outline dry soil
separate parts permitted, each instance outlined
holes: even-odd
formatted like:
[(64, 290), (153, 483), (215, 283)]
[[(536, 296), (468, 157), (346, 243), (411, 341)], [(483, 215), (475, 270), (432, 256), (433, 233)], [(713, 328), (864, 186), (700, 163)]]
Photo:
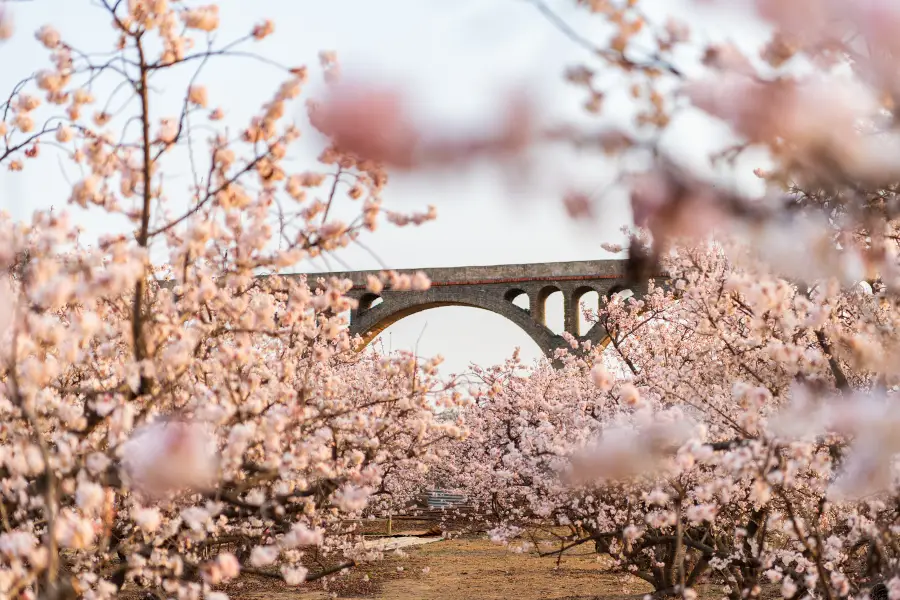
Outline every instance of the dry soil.
[(321, 600), (328, 598), (348, 599), (353, 598), (404, 600), (536, 600), (553, 599), (579, 600), (641, 598), (648, 590), (647, 583), (633, 578), (608, 575), (594, 554), (567, 555), (558, 566), (554, 559), (516, 553), (493, 543), (482, 535), (440, 541), (403, 549), (405, 556), (389, 554), (384, 561), (355, 568), (313, 591), (308, 588), (289, 588), (282, 583), (248, 577), (244, 578), (239, 587), (229, 590), (232, 598), (243, 600)]

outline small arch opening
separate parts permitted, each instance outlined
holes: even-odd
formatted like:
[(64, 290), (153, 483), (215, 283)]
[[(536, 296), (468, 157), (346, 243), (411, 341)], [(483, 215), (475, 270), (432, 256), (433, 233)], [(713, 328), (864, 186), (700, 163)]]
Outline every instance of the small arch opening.
[(609, 290), (606, 295), (607, 299), (611, 300), (615, 297), (617, 297), (621, 300), (625, 300), (635, 295), (634, 294), (633, 290), (622, 285), (613, 285)]
[(562, 333), (565, 329), (565, 302), (563, 292), (554, 286), (550, 286), (541, 290), (540, 297), (543, 307), (543, 323), (554, 333), (558, 335)]
[(530, 313), (530, 300), (527, 293), (525, 291), (518, 289), (513, 289), (506, 292), (504, 296), (505, 300), (522, 309)]
[(577, 295), (578, 331), (578, 335), (584, 335), (593, 327), (597, 320), (600, 307), (600, 294), (596, 291), (590, 288), (581, 290)]
[(368, 293), (359, 298), (357, 312), (362, 313), (382, 303), (384, 299), (380, 296), (372, 293)]

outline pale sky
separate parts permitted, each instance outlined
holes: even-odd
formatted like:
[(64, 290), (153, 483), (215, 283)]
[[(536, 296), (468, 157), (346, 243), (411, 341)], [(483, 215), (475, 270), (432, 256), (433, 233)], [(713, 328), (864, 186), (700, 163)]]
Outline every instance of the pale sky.
[[(415, 99), (414, 115), (440, 123), (448, 132), (488, 127), (501, 111), (505, 92), (522, 85), (546, 115), (591, 124), (580, 108), (584, 96), (561, 79), (566, 66), (591, 60), (588, 53), (551, 26), (527, 0), (221, 0), (221, 42), (244, 35), (255, 22), (267, 17), (276, 21), (275, 35), (251, 49), (287, 64), (312, 66), (311, 94), (322, 92), (316, 56), (323, 49), (338, 51), (345, 74), (403, 85)], [(531, 154), (529, 176), (511, 188), (507, 173), (488, 163), (447, 173), (394, 174), (384, 196), (386, 207), (398, 210), (424, 210), (429, 203), (438, 206), (438, 220), (415, 229), (385, 227), (363, 241), (390, 269), (599, 259), (610, 257), (599, 244), (620, 239), (619, 228), (631, 220), (625, 196), (610, 196), (598, 221), (577, 224), (568, 219), (559, 198), (567, 185), (578, 184), (589, 190), (602, 190), (613, 172), (599, 158), (556, 147)], [(386, 348), (416, 348), (420, 355), (444, 354), (447, 372), (462, 372), (470, 362), (489, 365), (503, 360), (518, 345), (527, 359), (540, 354), (526, 334), (498, 315), (469, 308), (440, 308), (413, 315), (389, 328), (381, 337)], [(48, 21), (84, 51), (110, 48), (108, 18), (89, 0), (40, 0), (12, 4), (17, 35), (0, 47), (4, 65), (0, 82), (6, 91), (26, 75), (46, 65), (47, 54), (31, 34)], [(210, 62), (198, 81), (208, 86), (212, 103), (222, 105), (236, 129), (270, 96), (284, 75), (252, 61), (229, 58)], [(61, 166), (55, 156), (21, 174), (0, 173), (0, 207), (24, 219), (36, 208), (65, 207), (70, 183), (81, 178), (71, 165)], [(722, 144), (724, 128), (687, 116), (672, 134), (681, 160), (703, 169), (705, 149)], [(704, 39), (734, 37), (752, 44), (761, 37), (759, 26), (750, 31), (730, 15), (706, 15), (701, 22)], [(381, 268), (380, 262), (358, 247), (339, 253), (340, 261), (302, 265), (298, 270), (312, 271)], [(547, 4), (587, 36), (598, 35), (597, 22), (571, 0), (547, 0)], [(301, 100), (296, 117), (307, 134), (302, 149), (311, 169), (321, 140), (307, 125)], [(91, 234), (121, 228), (121, 223), (80, 215), (78, 207), (69, 207)], [(649, 14), (662, 15), (661, 6), (684, 19), (695, 20), (683, 2), (647, 1)], [(752, 185), (754, 164), (744, 164), (735, 175), (742, 184)], [(189, 180), (177, 167), (166, 173), (167, 181)], [(162, 105), (158, 116), (176, 115), (176, 104)], [(173, 83), (172, 103), (180, 102), (179, 87)]]

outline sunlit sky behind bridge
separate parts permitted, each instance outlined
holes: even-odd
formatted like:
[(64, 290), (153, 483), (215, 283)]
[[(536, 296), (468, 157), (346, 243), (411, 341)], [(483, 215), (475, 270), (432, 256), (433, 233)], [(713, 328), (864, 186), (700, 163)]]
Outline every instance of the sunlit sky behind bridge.
[[(291, 65), (310, 64), (314, 82), (307, 91), (314, 96), (324, 87), (315, 67), (319, 50), (337, 50), (345, 76), (398, 84), (410, 92), (416, 115), (450, 132), (484, 129), (496, 121), (510, 90), (521, 89), (532, 96), (545, 118), (591, 123), (581, 108), (583, 93), (562, 81), (565, 67), (591, 60), (590, 54), (548, 23), (529, 1), (514, 0), (221, 0), (221, 41), (240, 37), (264, 17), (276, 22), (276, 34), (252, 49)], [(421, 210), (431, 203), (438, 207), (439, 220), (417, 228), (385, 228), (364, 239), (368, 250), (356, 246), (340, 253), (336, 260), (302, 264), (297, 269), (312, 271), (382, 268), (417, 268), (613, 258), (599, 244), (620, 241), (619, 229), (631, 220), (624, 193), (607, 194), (598, 219), (577, 224), (568, 218), (559, 198), (570, 185), (601, 193), (615, 173), (602, 161), (559, 146), (532, 152), (519, 185), (509, 186), (509, 172), (488, 161), (442, 173), (393, 174), (384, 198), (388, 209)], [(385, 348), (416, 348), (420, 355), (444, 354), (448, 371), (463, 371), (470, 361), (488, 365), (503, 360), (518, 345), (527, 359), (539, 356), (538, 348), (522, 331), (502, 317), (474, 309), (450, 307), (430, 310), (405, 319), (386, 330), (381, 340)], [(5, 89), (46, 64), (47, 54), (31, 34), (48, 21), (82, 49), (106, 50), (113, 44), (107, 17), (89, 0), (37, 0), (13, 5), (17, 36), (0, 47), (4, 65), (0, 78)], [(227, 122), (239, 128), (283, 80), (283, 74), (248, 60), (226, 59), (211, 62), (200, 79), (209, 89), (212, 102), (227, 108)], [(22, 219), (38, 208), (63, 207), (78, 172), (54, 159), (19, 174), (0, 173), (1, 207)], [(731, 38), (749, 47), (764, 37), (764, 29), (728, 12), (696, 14), (685, 1), (646, 1), (648, 15), (662, 21), (669, 12), (694, 23), (703, 40)], [(700, 169), (706, 168), (705, 151), (723, 145), (724, 129), (689, 112), (681, 116), (669, 136), (679, 160)], [(582, 34), (603, 41), (601, 23), (569, 0), (547, 0), (547, 4)], [(124, 224), (95, 216), (88, 219), (70, 207), (91, 235), (122, 228)], [(303, 139), (299, 154), (311, 167), (323, 141), (313, 131)], [(753, 186), (752, 163), (745, 163), (734, 175), (740, 185)], [(551, 328), (560, 329), (562, 305), (550, 303), (547, 317)], [(170, 106), (163, 106), (158, 115), (175, 114), (180, 89), (174, 85)], [(166, 171), (167, 181), (187, 180), (187, 172)], [(297, 106), (297, 119), (308, 133), (301, 101)]]

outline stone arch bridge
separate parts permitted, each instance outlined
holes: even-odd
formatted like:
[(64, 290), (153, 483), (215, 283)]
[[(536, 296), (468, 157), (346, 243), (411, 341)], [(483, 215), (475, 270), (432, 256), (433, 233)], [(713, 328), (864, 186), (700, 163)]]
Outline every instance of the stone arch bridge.
[[(351, 280), (354, 284), (348, 295), (358, 301), (358, 307), (350, 314), (350, 333), (361, 336), (364, 346), (392, 324), (417, 312), (441, 306), (463, 306), (483, 309), (499, 314), (519, 326), (549, 356), (567, 344), (562, 336), (553, 332), (546, 324), (546, 300), (553, 292), (562, 292), (564, 303), (564, 330), (579, 340), (600, 343), (608, 336), (600, 324), (595, 324), (587, 331), (580, 331), (579, 307), (581, 298), (588, 292), (594, 291), (603, 297), (626, 289), (625, 260), (589, 261), (401, 270), (396, 272), (411, 275), (420, 270), (430, 277), (433, 285), (426, 291), (398, 291), (385, 288), (379, 296), (366, 289), (367, 275), (377, 275), (380, 271), (356, 271), (307, 274), (311, 287), (320, 278), (336, 277)], [(646, 292), (647, 284), (630, 288), (637, 297)], [(522, 308), (513, 302), (524, 295), (528, 300), (528, 308)]]

